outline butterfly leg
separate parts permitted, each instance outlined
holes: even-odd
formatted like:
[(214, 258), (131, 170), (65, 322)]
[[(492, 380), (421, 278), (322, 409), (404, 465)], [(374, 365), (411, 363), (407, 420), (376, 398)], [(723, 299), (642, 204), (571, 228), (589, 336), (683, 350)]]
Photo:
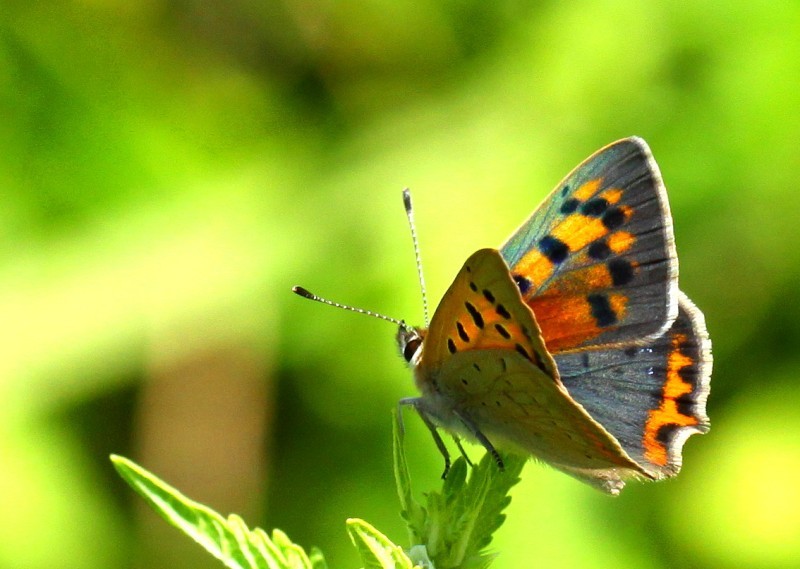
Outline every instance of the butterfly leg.
[(453, 436), (453, 439), (459, 450), (462, 456), (470, 467), (474, 466), (474, 464), (469, 457), (466, 452), (461, 443), (461, 439), (457, 436)]
[(504, 470), (504, 464), (502, 459), (498, 452), (485, 435), (483, 434), (469, 417), (463, 413), (457, 410), (453, 410), (453, 412), (467, 429), (481, 444), (492, 456), (501, 472)]
[(402, 417), (402, 406), (409, 406), (413, 407), (429, 430), (439, 451), (444, 458), (445, 466), (444, 470), (442, 474), (442, 479), (445, 479), (451, 467), (451, 457), (441, 437), (438, 432), (437, 427), (426, 412), (421, 407), (421, 398), (403, 398), (398, 403), (398, 417), (400, 434), (404, 432)]

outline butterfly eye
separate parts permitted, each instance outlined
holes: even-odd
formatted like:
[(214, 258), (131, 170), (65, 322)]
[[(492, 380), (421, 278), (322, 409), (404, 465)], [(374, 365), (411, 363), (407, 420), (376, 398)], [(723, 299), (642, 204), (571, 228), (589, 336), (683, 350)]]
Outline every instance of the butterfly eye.
[(420, 349), (423, 341), (422, 337), (418, 331), (414, 329), (408, 329), (401, 326), (397, 335), (397, 342), (403, 357), (410, 364)]
[(405, 346), (403, 350), (403, 356), (406, 361), (410, 363), (421, 346), (422, 340), (418, 337), (409, 341)]

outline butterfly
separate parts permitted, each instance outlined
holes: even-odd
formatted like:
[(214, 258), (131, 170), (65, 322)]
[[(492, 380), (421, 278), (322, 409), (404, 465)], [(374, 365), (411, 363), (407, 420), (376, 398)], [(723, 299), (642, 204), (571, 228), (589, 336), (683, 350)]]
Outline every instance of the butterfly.
[[(702, 312), (678, 289), (678, 270), (670, 209), (659, 169), (646, 142), (633, 136), (605, 146), (576, 167), (499, 249), (480, 249), (467, 259), (436, 309), (428, 327), (412, 327), (396, 319), (398, 349), (412, 369), (420, 395), (400, 402), (417, 410), (450, 464), (437, 428), (477, 441), (503, 466), (498, 448), (529, 454), (574, 477), (612, 495), (619, 494), (628, 479), (658, 480), (675, 476), (681, 468), (683, 442), (691, 435), (709, 430), (706, 408), (712, 364), (711, 347)], [(311, 293), (297, 287), (295, 292), (311, 297)]]

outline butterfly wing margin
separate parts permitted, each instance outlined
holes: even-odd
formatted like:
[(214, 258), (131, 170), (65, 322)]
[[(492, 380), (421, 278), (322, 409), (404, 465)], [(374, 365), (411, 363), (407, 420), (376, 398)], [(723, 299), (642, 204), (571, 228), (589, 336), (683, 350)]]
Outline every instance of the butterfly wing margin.
[(647, 144), (639, 138), (633, 137), (615, 142), (600, 150), (576, 167), (553, 191), (501, 248), (501, 253), (508, 264), (526, 302), (535, 314), (549, 350), (554, 353), (576, 349), (634, 342), (644, 343), (663, 334), (677, 315), (677, 261), (668, 200), (660, 172)]
[(691, 434), (708, 432), (709, 422), (706, 410), (712, 366), (711, 344), (702, 313), (683, 293), (679, 291), (679, 314), (672, 326), (662, 337), (644, 346), (633, 346), (623, 349), (600, 350), (556, 355), (556, 359), (564, 385), (571, 396), (578, 402), (617, 439), (630, 456), (655, 478), (675, 476), (681, 468), (683, 444)]

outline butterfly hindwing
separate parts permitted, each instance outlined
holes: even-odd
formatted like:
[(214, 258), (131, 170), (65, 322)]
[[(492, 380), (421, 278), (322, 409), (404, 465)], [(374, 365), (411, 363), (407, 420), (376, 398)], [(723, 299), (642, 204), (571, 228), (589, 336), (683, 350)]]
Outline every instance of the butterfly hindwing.
[[(427, 401), (440, 401), (439, 412), (448, 412), (440, 406), (449, 404), (459, 417), (466, 417), (498, 448), (522, 451), (610, 493), (617, 493), (628, 477), (650, 477), (625, 451), (616, 439), (569, 396), (563, 385), (532, 367), (528, 361), (517, 353), (501, 350), (480, 350), (456, 354), (441, 367), (435, 378), (437, 395)], [(445, 419), (444, 423), (452, 428), (454, 424)]]
[(525, 300), (535, 314), (547, 347), (552, 353), (631, 342), (643, 343), (662, 334), (677, 315), (677, 265), (669, 206), (659, 170), (645, 142), (637, 138), (628, 138), (609, 145), (588, 158), (563, 180), (543, 203), (500, 249)]
[(702, 314), (683, 293), (679, 293), (679, 314), (669, 330), (662, 336), (646, 345), (562, 354), (555, 357), (564, 385), (574, 399), (615, 437), (630, 456), (656, 478), (673, 476), (680, 470), (682, 445), (690, 434), (707, 432), (709, 424), (705, 409), (711, 370), (710, 343)]

